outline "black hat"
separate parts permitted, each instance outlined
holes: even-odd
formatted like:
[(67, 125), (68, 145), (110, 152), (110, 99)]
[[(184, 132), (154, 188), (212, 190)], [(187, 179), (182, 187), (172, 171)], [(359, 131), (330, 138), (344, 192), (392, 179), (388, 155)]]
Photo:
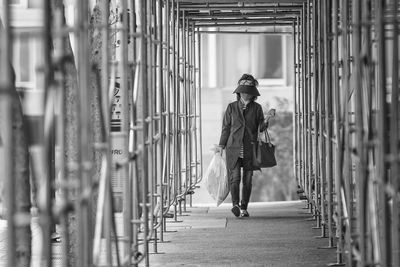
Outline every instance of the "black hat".
[(260, 94), (256, 86), (258, 83), (254, 78), (252, 79), (243, 79), (239, 80), (238, 85), (238, 86), (234, 92), (232, 93), (244, 93), (255, 96), (260, 96)]

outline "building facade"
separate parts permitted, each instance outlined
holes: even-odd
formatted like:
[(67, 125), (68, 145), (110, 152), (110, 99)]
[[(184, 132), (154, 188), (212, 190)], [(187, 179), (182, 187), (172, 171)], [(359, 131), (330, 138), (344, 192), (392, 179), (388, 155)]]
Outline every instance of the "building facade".
[[(277, 108), (277, 113), (288, 112), (292, 114), (293, 108), (294, 67), (293, 52), (293, 36), (288, 34), (202, 34), (202, 41), (202, 116), (203, 150), (203, 168), (205, 172), (213, 154), (212, 148), (218, 143), (221, 131), (222, 119), (226, 106), (237, 99), (233, 92), (241, 75), (245, 73), (252, 74), (259, 82), (259, 90), (261, 95), (256, 101), (262, 105), (264, 112), (271, 108)], [(205, 192), (196, 198), (197, 202), (213, 202)], [(259, 30), (264, 31), (269, 29), (264, 28)], [(282, 29), (286, 32), (291, 29)]]

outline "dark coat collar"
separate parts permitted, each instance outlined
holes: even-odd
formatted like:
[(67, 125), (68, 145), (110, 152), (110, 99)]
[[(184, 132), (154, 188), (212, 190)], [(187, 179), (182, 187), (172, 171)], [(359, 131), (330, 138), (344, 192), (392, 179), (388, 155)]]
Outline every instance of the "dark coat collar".
[[(244, 104), (240, 99), (236, 101), (238, 102), (237, 103), (238, 113), (240, 113), (240, 117), (242, 121), (246, 121), (245, 120), (243, 113), (243, 110)], [(254, 103), (254, 101), (250, 101), (247, 105), (246, 108), (247, 110), (251, 108)]]

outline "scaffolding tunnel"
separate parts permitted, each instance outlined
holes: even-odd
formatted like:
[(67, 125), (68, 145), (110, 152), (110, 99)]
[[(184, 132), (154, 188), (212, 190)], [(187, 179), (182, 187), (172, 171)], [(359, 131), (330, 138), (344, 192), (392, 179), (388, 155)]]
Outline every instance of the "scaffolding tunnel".
[[(40, 258), (41, 266), (53, 266), (56, 257), (61, 266), (149, 266), (152, 251), (156, 253), (167, 229), (166, 219), (177, 219), (192, 203), (192, 197), (203, 177), (201, 97), (202, 87), (202, 36), (219, 34), (290, 35), (293, 41), (294, 109), (293, 117), (294, 167), (293, 179), (297, 182), (297, 194), (307, 202), (307, 207), (328, 247), (336, 250), (336, 266), (400, 266), (399, 207), (399, 2), (395, 0), (296, 0), (192, 1), (182, 0), (42, 1), (38, 11), (43, 18), (40, 30), (30, 32), (17, 29), (13, 24), (17, 19), (16, 1), (1, 0), (0, 65), (0, 150), (3, 160), (1, 199), (2, 215), (7, 221), (7, 266), (23, 266), (31, 258), (30, 235), (30, 220), (36, 217), (41, 231)], [(13, 39), (22, 36), (33, 36), (42, 42), (43, 59), (35, 74), (43, 89), (43, 98), (40, 104), (44, 119), (34, 131), (25, 125), (15, 82), (20, 74), (13, 69)], [(61, 250), (54, 251), (54, 227), (60, 234)], [(74, 2), (74, 12), (67, 12), (66, 2)]]

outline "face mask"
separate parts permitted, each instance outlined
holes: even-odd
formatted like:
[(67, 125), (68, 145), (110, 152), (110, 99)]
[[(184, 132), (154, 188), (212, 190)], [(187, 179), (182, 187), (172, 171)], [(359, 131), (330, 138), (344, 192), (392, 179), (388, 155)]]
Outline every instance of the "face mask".
[(246, 104), (246, 105), (250, 102), (250, 98), (249, 100), (245, 100), (242, 96), (241, 98), (242, 102)]

